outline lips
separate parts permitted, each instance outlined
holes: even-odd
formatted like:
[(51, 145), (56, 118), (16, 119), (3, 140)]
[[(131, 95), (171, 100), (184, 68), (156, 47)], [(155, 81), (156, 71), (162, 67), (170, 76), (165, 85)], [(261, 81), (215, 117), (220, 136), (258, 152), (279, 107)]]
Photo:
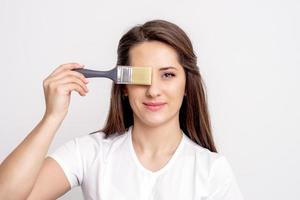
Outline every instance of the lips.
[(157, 111), (161, 109), (166, 103), (162, 102), (145, 102), (143, 103), (148, 110), (153, 111)]

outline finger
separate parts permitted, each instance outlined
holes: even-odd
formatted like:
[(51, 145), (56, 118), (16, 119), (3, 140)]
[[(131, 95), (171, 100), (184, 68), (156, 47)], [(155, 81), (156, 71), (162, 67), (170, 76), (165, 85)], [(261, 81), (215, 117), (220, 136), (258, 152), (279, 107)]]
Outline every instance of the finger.
[(83, 68), (84, 66), (83, 64), (75, 63), (65, 63), (67, 64), (63, 64), (61, 65), (52, 72), (50, 76), (52, 76), (62, 71), (75, 69), (79, 68)]
[(64, 77), (58, 80), (54, 81), (53, 80), (54, 84), (59, 85), (61, 85), (71, 83), (75, 83), (82, 87), (83, 90), (87, 92), (89, 91), (85, 83), (80, 79), (76, 77), (72, 76), (68, 76)]
[(85, 83), (87, 84), (89, 82), (87, 78), (82, 74), (80, 72), (72, 71), (67, 71), (65, 72), (61, 72), (52, 77), (49, 78), (49, 81), (53, 81), (61, 79), (64, 77), (68, 76), (72, 76), (76, 77), (80, 79)]
[(82, 89), (82, 87), (75, 83), (66, 83), (68, 84), (64, 84), (60, 85), (59, 91), (60, 90), (62, 90), (64, 93), (69, 94), (73, 91), (77, 91), (81, 96), (86, 96), (86, 92)]

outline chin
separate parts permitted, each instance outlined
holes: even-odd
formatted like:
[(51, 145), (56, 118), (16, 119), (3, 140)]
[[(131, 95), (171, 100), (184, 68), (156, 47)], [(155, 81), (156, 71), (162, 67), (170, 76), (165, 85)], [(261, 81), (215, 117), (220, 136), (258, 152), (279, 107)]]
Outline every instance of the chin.
[(165, 124), (169, 122), (175, 118), (179, 117), (177, 112), (168, 112), (165, 110), (160, 111), (156, 112), (152, 112), (147, 110), (142, 110), (144, 109), (138, 110), (137, 108), (136, 112), (133, 112), (134, 116), (134, 121), (137, 121), (149, 127), (157, 127)]
[(150, 127), (157, 127), (165, 124), (171, 119), (163, 116), (164, 115), (160, 115), (158, 116), (144, 116), (138, 120), (140, 121), (144, 124)]

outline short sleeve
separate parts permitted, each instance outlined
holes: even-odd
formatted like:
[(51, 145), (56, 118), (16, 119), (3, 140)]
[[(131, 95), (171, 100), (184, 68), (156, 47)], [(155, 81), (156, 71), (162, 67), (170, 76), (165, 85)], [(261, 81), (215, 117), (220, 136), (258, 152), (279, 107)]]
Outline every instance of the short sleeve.
[(241, 193), (231, 167), (229, 163), (225, 157), (221, 155), (221, 157), (217, 159), (214, 163), (210, 172), (209, 179), (209, 195), (207, 199), (208, 200), (242, 200), (244, 199)]
[(56, 160), (63, 170), (70, 184), (71, 188), (81, 185), (83, 177), (83, 167), (81, 157), (79, 153), (79, 148), (77, 138), (74, 139), (67, 142), (57, 149), (52, 153), (51, 153), (47, 155), (55, 160)]

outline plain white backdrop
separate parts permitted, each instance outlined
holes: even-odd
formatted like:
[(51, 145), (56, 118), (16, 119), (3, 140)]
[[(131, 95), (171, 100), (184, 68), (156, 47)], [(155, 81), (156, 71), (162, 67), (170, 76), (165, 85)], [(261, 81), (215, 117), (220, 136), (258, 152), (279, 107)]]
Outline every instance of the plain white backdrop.
[[(300, 135), (300, 93), (300, 2), (296, 0), (263, 0), (241, 1), (237, 0), (189, 1), (118, 1), (48, 0), (43, 1), (37, 0), (18, 1), (13, 0), (0, 0), (0, 54), (1, 74), (0, 83), (1, 87), (0, 118), (0, 162), (4, 159), (25, 137), (41, 119), (45, 109), (42, 82), (56, 67), (67, 62), (77, 62), (85, 64), (87, 69), (106, 70), (115, 66), (117, 56), (116, 52), (119, 39), (132, 26), (154, 19), (166, 19), (176, 24), (186, 31), (193, 43), (198, 59), (198, 64), (207, 88), (208, 101), (215, 140), (219, 151), (227, 157), (232, 166), (245, 199), (254, 200), (295, 200), (300, 199), (300, 158), (299, 153)], [(90, 91), (85, 98), (73, 92), (68, 115), (58, 131), (49, 151), (50, 152), (72, 138), (97, 130), (104, 124), (109, 106), (111, 83), (110, 79), (92, 79), (88, 86)], [(76, 188), (60, 199), (82, 200), (80, 188)]]

